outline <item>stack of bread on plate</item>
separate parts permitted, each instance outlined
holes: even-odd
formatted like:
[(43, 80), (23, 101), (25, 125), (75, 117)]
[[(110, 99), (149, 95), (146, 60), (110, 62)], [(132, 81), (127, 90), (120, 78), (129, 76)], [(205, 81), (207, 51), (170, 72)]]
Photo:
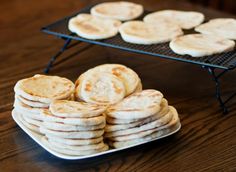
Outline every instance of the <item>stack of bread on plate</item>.
[(19, 117), (24, 125), (28, 128), (40, 134), (39, 128), (41, 125), (43, 120), (40, 114), (43, 109), (48, 109), (49, 105), (53, 100), (62, 99), (70, 99), (73, 97), (74, 89), (74, 83), (69, 80), (68, 79), (56, 76), (48, 76), (38, 74), (29, 78), (23, 79), (17, 82), (14, 88), (15, 93), (14, 110), (15, 113), (19, 114)]
[(111, 147), (118, 148), (136, 144), (154, 139), (170, 133), (180, 126), (177, 112), (174, 107), (169, 106), (167, 101), (161, 92), (152, 89), (142, 90), (142, 85), (141, 80), (135, 71), (125, 66), (120, 64), (103, 64), (88, 70), (79, 76), (74, 85), (70, 80), (61, 77), (53, 76), (38, 75), (18, 81), (15, 86), (15, 100), (13, 112), (17, 115), (22, 124), (27, 128), (42, 135), (42, 141), (47, 147), (56, 152), (67, 155), (74, 156), (81, 156), (93, 154), (108, 150), (108, 143)]
[[(236, 20), (232, 18), (223, 18), (213, 19), (206, 23), (204, 23), (205, 17), (203, 13), (192, 11), (168, 10), (162, 10), (150, 13), (143, 17), (144, 9), (142, 5), (130, 2), (121, 1), (119, 2), (107, 2), (101, 3), (92, 7), (89, 14), (85, 13), (81, 13), (69, 20), (68, 28), (72, 32), (83, 38), (97, 40), (110, 38), (116, 36), (119, 32), (123, 41), (133, 44), (139, 44), (143, 45), (158, 44), (170, 41), (169, 46), (174, 53), (182, 55), (190, 55), (194, 57), (200, 57), (234, 50), (236, 37)], [(196, 32), (200, 32), (200, 34), (196, 33), (184, 35), (184, 30), (195, 29)]]
[(54, 100), (50, 105), (49, 109), (44, 109), (41, 113), (43, 118), (43, 122), (39, 129), (45, 136), (42, 141), (49, 146), (53, 150), (62, 154), (75, 155), (79, 156), (92, 154), (108, 150), (108, 147), (103, 141), (104, 128), (106, 123), (105, 117), (103, 114), (106, 109), (106, 106), (93, 104), (82, 102), (71, 101), (65, 100)]
[(164, 98), (162, 93), (156, 90), (151, 89), (147, 89), (129, 96), (118, 103), (109, 107), (106, 112), (107, 120), (107, 124), (105, 130), (106, 131), (105, 136), (109, 141), (108, 142), (111, 147), (118, 148), (128, 146), (142, 142), (151, 140), (154, 138), (160, 137), (169, 133), (174, 130), (180, 126), (179, 121), (178, 114), (175, 108), (168, 105), (168, 101)]

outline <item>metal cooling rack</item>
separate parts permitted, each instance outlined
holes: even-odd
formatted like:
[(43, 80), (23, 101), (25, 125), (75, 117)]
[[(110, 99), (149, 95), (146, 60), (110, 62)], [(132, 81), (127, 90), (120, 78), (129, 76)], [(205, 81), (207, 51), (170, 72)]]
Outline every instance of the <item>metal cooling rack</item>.
[[(68, 22), (70, 18), (75, 16), (80, 13), (89, 13), (91, 6), (81, 10), (77, 13), (66, 17), (49, 25), (42, 28), (43, 32), (53, 35), (65, 40), (63, 47), (52, 57), (48, 65), (45, 70), (47, 74), (52, 67), (55, 60), (66, 50), (82, 42), (86, 42), (92, 45), (94, 44), (114, 48), (131, 52), (149, 55), (173, 60), (178, 61), (199, 65), (208, 71), (211, 75), (216, 86), (216, 96), (224, 113), (227, 113), (226, 103), (228, 103), (236, 94), (235, 93), (224, 101), (222, 99), (219, 79), (226, 73), (232, 69), (236, 68), (236, 49), (230, 52), (213, 55), (209, 56), (199, 57), (192, 57), (188, 55), (179, 55), (174, 53), (169, 47), (168, 43), (157, 44), (149, 45), (145, 45), (131, 44), (123, 41), (119, 34), (114, 37), (108, 39), (100, 40), (91, 40), (80, 37), (73, 33), (68, 30)], [(216, 74), (215, 69), (221, 69), (221, 72), (218, 74)], [(144, 15), (139, 18), (141, 19), (149, 12), (145, 11)], [(195, 32), (190, 30), (186, 33), (190, 33)], [(77, 41), (72, 45), (72, 40)]]

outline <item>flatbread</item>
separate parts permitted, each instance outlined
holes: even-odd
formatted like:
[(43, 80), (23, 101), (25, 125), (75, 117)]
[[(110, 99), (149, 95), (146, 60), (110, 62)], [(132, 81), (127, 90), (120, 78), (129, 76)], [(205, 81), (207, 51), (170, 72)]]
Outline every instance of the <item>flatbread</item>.
[(126, 119), (146, 118), (159, 112), (161, 106), (160, 105), (163, 97), (162, 93), (156, 90), (150, 89), (148, 89), (131, 95), (127, 97), (120, 102), (115, 105), (111, 106), (107, 109), (106, 115), (113, 118)]
[(131, 20), (136, 18), (140, 16), (143, 12), (143, 6), (135, 3), (122, 1), (117, 1), (119, 2), (109, 2), (101, 3), (92, 7), (90, 12), (91, 12), (92, 15), (104, 18), (115, 19), (123, 21)]
[(85, 102), (80, 102), (64, 100), (55, 100), (50, 104), (50, 108), (49, 108), (53, 115), (60, 117), (76, 118), (77, 117), (82, 118), (86, 118), (99, 116), (106, 110), (106, 106), (99, 105), (87, 103)]
[(54, 145), (53, 147), (48, 141), (46, 137), (43, 137), (41, 141), (51, 149), (59, 153), (67, 155), (76, 156), (83, 156), (97, 153), (102, 152), (108, 150), (109, 147), (106, 144), (103, 148), (99, 149), (91, 150), (81, 151), (83, 150), (79, 151), (68, 149), (61, 149), (61, 148)]
[(29, 100), (36, 101), (44, 103), (51, 103), (52, 100), (61, 99), (66, 99), (71, 96), (71, 95), (74, 91), (74, 84), (69, 80), (68, 79), (56, 76), (51, 76), (41, 75), (37, 74), (32, 77), (24, 79), (21, 80), (17, 82), (14, 88), (15, 93)]
[(191, 11), (186, 11), (168, 10), (161, 10), (163, 11), (159, 11), (151, 13), (144, 17), (144, 22), (148, 23), (157, 24), (157, 25), (160, 23), (171, 23), (176, 25), (184, 29), (189, 29), (193, 28), (197, 26), (203, 22), (205, 17), (204, 16), (202, 13)]
[(30, 124), (23, 119), (21, 114), (18, 112), (14, 111), (13, 113), (16, 113), (19, 119), (24, 126), (32, 131), (37, 133), (40, 134), (41, 134), (41, 133), (38, 126), (31, 124)]
[(68, 131), (88, 131), (88, 130), (90, 131), (102, 129), (104, 128), (106, 124), (104, 123), (103, 123), (96, 125), (87, 125), (89, 126), (83, 125), (77, 125), (67, 124), (56, 122), (48, 122), (44, 121), (41, 125), (46, 128), (49, 129), (53, 130)]
[(49, 110), (45, 109), (46, 110), (43, 110), (41, 114), (43, 118), (43, 121), (50, 122), (57, 122), (67, 124), (77, 125), (86, 126), (92, 126), (101, 124), (106, 122), (105, 120), (105, 116), (101, 115), (96, 117), (86, 118), (67, 118), (54, 116)]
[(158, 119), (167, 114), (169, 111), (168, 101), (164, 98), (163, 98), (160, 105), (161, 107), (160, 106), (160, 111), (157, 113), (149, 117), (145, 118), (124, 119), (114, 118), (112, 118), (108, 116), (106, 118), (107, 123), (113, 125), (111, 124), (116, 125), (123, 125), (130, 124), (135, 122), (139, 122), (148, 119), (146, 118), (151, 119)]
[(32, 107), (41, 108), (48, 108), (49, 106), (49, 104), (48, 103), (44, 103), (36, 101), (34, 101), (26, 99), (23, 97), (19, 95), (15, 94), (15, 99), (17, 99), (27, 105)]
[(189, 55), (193, 57), (199, 57), (211, 55), (230, 51), (234, 49), (235, 43), (234, 41), (229, 40), (219, 37), (211, 35), (197, 34), (188, 34), (190, 35), (185, 35), (177, 38), (171, 41), (169, 45), (172, 50), (173, 51), (177, 54), (184, 55)]
[(76, 146), (81, 145), (88, 145), (95, 144), (99, 143), (103, 141), (103, 137), (102, 136), (97, 138), (83, 139), (68, 139), (59, 137), (52, 135), (45, 134), (47, 135), (45, 136), (49, 139), (54, 141), (55, 142), (62, 143), (62, 144), (75, 146), (78, 145)]
[(102, 136), (104, 132), (104, 130), (100, 129), (102, 130), (88, 131), (75, 131), (71, 132), (73, 131), (68, 132), (64, 131), (51, 130), (46, 128), (42, 126), (40, 126), (40, 132), (45, 134), (46, 135), (52, 135), (56, 137), (66, 138), (81, 139), (85, 139), (96, 138)]
[(48, 139), (48, 143), (49, 141), (50, 145), (55, 146), (62, 149), (67, 149), (76, 151), (80, 151), (93, 150), (102, 149), (105, 145), (103, 141), (99, 143), (90, 145), (68, 145), (61, 143), (56, 142), (53, 140), (49, 138)]
[(105, 105), (114, 104), (122, 100), (125, 96), (126, 92), (125, 87), (122, 81), (117, 77), (113, 75), (108, 73), (104, 73), (100, 72), (101, 73), (92, 73), (83, 78), (82, 80), (76, 88), (75, 92), (75, 96), (82, 100), (86, 102), (97, 104)]
[(207, 34), (211, 35), (218, 36), (228, 39), (236, 40), (236, 19), (230, 18), (216, 18), (218, 19), (213, 19), (208, 22), (201, 25), (195, 28), (195, 31), (199, 32), (203, 34)]
[(118, 32), (118, 28), (121, 24), (122, 23), (118, 20), (110, 19), (104, 19), (88, 14), (78, 14), (78, 15), (70, 19), (69, 22), (68, 27), (71, 32), (75, 33), (80, 36), (84, 38), (95, 40), (104, 39), (109, 38), (115, 36)]
[(39, 114), (41, 113), (34, 113), (26, 111), (23, 110), (16, 107), (14, 107), (15, 110), (20, 113), (24, 116), (27, 116), (29, 118), (33, 118), (31, 119), (42, 121), (43, 119), (43, 117)]
[(22, 115), (21, 116), (25, 122), (26, 121), (28, 123), (39, 127), (40, 126), (42, 125), (42, 121), (33, 119), (29, 117)]
[[(105, 133), (105, 137), (109, 138), (110, 137), (122, 136), (126, 135), (133, 134), (148, 130), (155, 128), (160, 127), (167, 124), (171, 120), (172, 120), (173, 115), (171, 110), (170, 112), (161, 118), (153, 121), (148, 121), (146, 124), (145, 121), (142, 125), (142, 122), (140, 125), (131, 127), (126, 129), (121, 130), (117, 130), (108, 132)], [(107, 131), (107, 128), (104, 130)]]
[(148, 45), (153, 44), (155, 44), (167, 42), (181, 35), (183, 35), (183, 33), (180, 27), (174, 24), (162, 22), (157, 25), (152, 24), (143, 22), (141, 21), (129, 21), (131, 22), (126, 22), (120, 26), (119, 31), (123, 40), (129, 43), (140, 44)]
[(17, 109), (19, 109), (25, 111), (29, 113), (37, 114), (42, 113), (40, 112), (44, 109), (48, 109), (46, 108), (42, 108), (32, 107), (28, 105), (25, 104), (17, 99), (15, 99), (13, 106)]
[(172, 114), (173, 113), (169, 112), (168, 113), (161, 117), (160, 117), (157, 115), (152, 116), (139, 121), (127, 124), (110, 125), (108, 124), (106, 125), (105, 130), (107, 133), (112, 132), (123, 130), (125, 130), (129, 131), (129, 129), (134, 129), (134, 127), (136, 127), (141, 130), (144, 129), (146, 124), (151, 126), (164, 125), (169, 122), (172, 118)]
[(173, 117), (171, 121), (167, 124), (160, 127), (155, 128), (148, 130), (142, 131), (138, 133), (126, 135), (123, 136), (109, 137), (109, 140), (116, 141), (124, 141), (136, 139), (144, 137), (153, 133), (160, 130), (164, 129), (169, 128), (176, 125), (178, 122), (179, 124), (179, 119), (178, 114), (175, 108), (171, 106), (170, 105), (170, 109), (173, 113)]
[(139, 143), (140, 144), (144, 142), (150, 141), (157, 138), (164, 136), (176, 130), (180, 125), (180, 123), (177, 123), (175, 126), (168, 128), (160, 130), (157, 131), (149, 135), (145, 136), (141, 138), (125, 141), (108, 141), (108, 143), (111, 147), (116, 148), (120, 148), (129, 146), (134, 145)]
[(136, 72), (129, 68), (123, 65), (119, 64), (102, 64), (104, 65), (100, 65), (93, 68), (84, 73), (83, 75), (78, 78), (80, 80), (87, 75), (91, 74), (92, 73), (100, 73), (100, 72), (104, 73), (108, 73), (113, 75), (120, 79), (123, 83), (125, 87), (126, 91), (126, 96), (134, 92), (135, 90), (141, 82), (140, 78), (139, 77)]

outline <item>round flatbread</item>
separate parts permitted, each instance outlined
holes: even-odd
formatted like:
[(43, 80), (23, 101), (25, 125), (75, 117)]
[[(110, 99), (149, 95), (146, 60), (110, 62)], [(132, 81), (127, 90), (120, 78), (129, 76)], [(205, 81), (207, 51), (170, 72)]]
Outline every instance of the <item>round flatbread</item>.
[(56, 100), (51, 103), (49, 108), (53, 115), (60, 117), (77, 118), (75, 117), (83, 118), (87, 118), (92, 117), (99, 116), (106, 110), (106, 106), (93, 104), (88, 103), (84, 102), (80, 102), (64, 100)]
[(230, 18), (216, 18), (218, 19), (213, 19), (208, 22), (201, 25), (195, 28), (195, 31), (199, 32), (203, 34), (207, 34), (211, 35), (218, 36), (228, 39), (236, 40), (236, 19)]
[(120, 102), (114, 105), (109, 107), (107, 110), (106, 115), (113, 118), (124, 119), (136, 119), (145, 118), (155, 114), (159, 111), (161, 107), (160, 105), (163, 97), (162, 93), (156, 90), (150, 89), (146, 90), (139, 92), (131, 95), (127, 97)]
[(80, 14), (70, 19), (69, 22), (68, 26), (70, 31), (77, 34), (77, 35), (82, 37), (85, 38), (94, 40), (103, 39), (109, 38), (115, 36), (118, 32), (118, 28), (121, 24), (121, 22), (117, 20), (111, 19), (104, 19), (88, 14)]
[(46, 137), (49, 139), (54, 141), (55, 142), (62, 143), (62, 144), (75, 146), (82, 145), (90, 145), (99, 143), (103, 141), (103, 137), (102, 136), (97, 138), (83, 139), (68, 139), (55, 136), (51, 135), (47, 135), (46, 133)]
[(83, 150), (78, 151), (69, 149), (63, 149), (59, 147), (54, 145), (53, 147), (48, 141), (46, 137), (42, 137), (42, 140), (41, 141), (48, 147), (56, 152), (67, 155), (74, 156), (82, 156), (94, 154), (108, 150), (109, 147), (105, 144), (105, 146), (104, 147), (100, 149), (89, 150), (81, 151)]
[(113, 137), (109, 137), (109, 140), (118, 141), (123, 141), (135, 139), (144, 137), (153, 133), (160, 130), (164, 129), (169, 128), (176, 125), (178, 122), (179, 124), (179, 119), (178, 114), (175, 108), (171, 106), (170, 105), (170, 109), (173, 114), (173, 116), (170, 122), (165, 125), (159, 127), (144, 131), (142, 131), (138, 133), (126, 135)]
[(45, 134), (46, 135), (52, 135), (57, 137), (66, 138), (82, 139), (86, 139), (95, 138), (102, 136), (104, 132), (104, 130), (100, 129), (102, 130), (88, 131), (75, 131), (71, 132), (73, 131), (68, 132), (64, 131), (52, 130), (46, 128), (42, 126), (40, 126), (40, 132)]
[(113, 132), (123, 130), (127, 130), (127, 131), (132, 128), (133, 130), (136, 126), (137, 127), (141, 130), (146, 128), (145, 127), (144, 125), (149, 124), (153, 126), (157, 127), (157, 125), (165, 125), (172, 117), (172, 113), (168, 112), (168, 113), (161, 117), (157, 116), (159, 115), (154, 115), (152, 116), (139, 121), (130, 123), (129, 124), (125, 124), (111, 125), (107, 124), (105, 128), (105, 132), (110, 133), (108, 132)]
[(22, 114), (23, 115), (21, 115), (25, 122), (26, 121), (28, 123), (39, 127), (40, 126), (42, 125), (42, 121), (33, 119), (29, 117)]
[(167, 114), (169, 111), (168, 101), (164, 98), (163, 98), (160, 105), (161, 107), (160, 106), (160, 111), (157, 113), (149, 117), (145, 118), (124, 119), (114, 118), (107, 116), (106, 119), (107, 123), (111, 125), (124, 125), (133, 123), (138, 122), (140, 122), (147, 119), (147, 118), (150, 119), (150, 118), (156, 120), (154, 119), (158, 119)]
[(97, 104), (105, 105), (114, 104), (122, 100), (125, 96), (126, 92), (125, 87), (123, 83), (120, 79), (113, 75), (108, 73), (104, 73), (100, 72), (101, 73), (91, 73), (82, 79), (79, 84), (76, 88), (75, 92), (75, 96), (82, 100), (86, 102)]
[(48, 137), (48, 142), (53, 146), (60, 147), (58, 148), (64, 149), (68, 149), (78, 151), (94, 150), (100, 149), (104, 147), (105, 145), (103, 141), (99, 143), (90, 145), (68, 145), (61, 143), (56, 142), (53, 140), (49, 138)]
[(47, 103), (43, 103), (36, 101), (34, 101), (26, 99), (23, 97), (19, 95), (15, 94), (15, 99), (17, 99), (27, 105), (32, 107), (41, 108), (48, 108), (49, 106), (49, 104)]
[(38, 126), (31, 124), (30, 124), (24, 120), (21, 114), (17, 112), (13, 112), (16, 113), (17, 113), (19, 119), (24, 126), (32, 131), (37, 133), (40, 134), (41, 134), (41, 133)]
[(56, 76), (52, 76), (40, 75), (38, 74), (30, 78), (23, 79), (17, 82), (14, 88), (15, 93), (29, 100), (36, 101), (44, 103), (51, 103), (52, 100), (61, 99), (66, 99), (71, 96), (71, 95), (74, 91), (74, 84), (69, 80), (68, 79)]
[(17, 99), (15, 99), (14, 104), (13, 103), (14, 108), (24, 111), (28, 112), (29, 113), (36, 114), (40, 114), (43, 109), (48, 109), (46, 108), (42, 108), (32, 107), (26, 104), (25, 104)]
[(88, 118), (66, 118), (62, 117), (54, 116), (49, 110), (45, 109), (46, 110), (42, 110), (41, 115), (42, 115), (43, 121), (50, 122), (56, 122), (60, 123), (76, 125), (87, 126), (92, 126), (102, 124), (106, 122), (105, 120), (105, 116), (102, 115), (94, 117)]
[(184, 29), (189, 29), (193, 28), (197, 26), (203, 22), (205, 17), (204, 16), (202, 13), (190, 11), (186, 11), (168, 10), (161, 10), (163, 11), (159, 11), (151, 13), (144, 17), (144, 22), (153, 24), (166, 23), (171, 23), (176, 25)]
[(157, 131), (149, 135), (145, 136), (144, 137), (131, 140), (125, 141), (108, 141), (108, 143), (111, 147), (116, 148), (120, 148), (129, 146), (137, 144), (140, 144), (144, 142), (150, 141), (157, 138), (164, 136), (176, 130), (180, 125), (180, 123), (177, 123), (175, 126), (168, 128), (160, 130)]
[(104, 128), (106, 124), (104, 123), (103, 123), (96, 125), (88, 125), (88, 126), (67, 124), (56, 122), (48, 122), (44, 121), (41, 125), (48, 129), (54, 130), (67, 131), (90, 131), (102, 129)]
[(211, 35), (197, 34), (188, 34), (190, 35), (185, 35), (177, 38), (171, 41), (169, 45), (172, 50), (173, 51), (177, 54), (184, 55), (189, 55), (193, 57), (199, 57), (211, 55), (230, 51), (234, 49), (235, 43), (234, 41), (229, 40), (219, 37)]
[(135, 3), (122, 1), (118, 1), (120, 2), (107, 2), (96, 5), (95, 6), (91, 8), (91, 13), (92, 15), (104, 18), (115, 19), (123, 21), (131, 20), (136, 18), (140, 16), (143, 12), (143, 6)]
[(39, 114), (41, 113), (34, 113), (23, 110), (16, 107), (14, 107), (15, 110), (20, 113), (24, 116), (25, 116), (32, 119), (42, 121), (43, 119), (43, 117)]
[[(148, 121), (146, 124), (144, 121), (144, 123), (137, 126), (131, 126), (130, 128), (118, 130), (114, 130), (114, 127), (113, 129), (114, 131), (107, 132), (105, 133), (105, 137), (109, 138), (110, 137), (122, 136), (126, 135), (133, 134), (148, 130), (155, 128), (160, 127), (166, 124), (171, 120), (173, 116), (172, 111), (170, 111), (170, 112), (161, 118), (153, 121)], [(108, 128), (106, 127), (105, 131), (107, 131)]]
[(151, 44), (156, 44), (160, 43), (167, 42), (181, 35), (183, 35), (183, 33), (180, 27), (174, 24), (162, 22), (157, 25), (143, 22), (141, 21), (132, 21), (124, 23), (120, 26), (119, 31), (123, 40), (129, 43), (140, 44), (148, 45)]
[[(135, 72), (131, 69), (123, 65), (117, 64), (104, 64), (95, 67), (89, 70), (84, 73), (79, 77), (77, 82), (78, 82), (88, 75), (89, 75), (92, 73), (107, 73), (111, 74), (115, 76), (121, 80), (125, 86), (126, 90), (126, 96), (132, 93), (136, 90), (139, 85), (140, 88), (141, 81), (139, 77), (136, 72)], [(140, 89), (139, 87), (138, 89)]]

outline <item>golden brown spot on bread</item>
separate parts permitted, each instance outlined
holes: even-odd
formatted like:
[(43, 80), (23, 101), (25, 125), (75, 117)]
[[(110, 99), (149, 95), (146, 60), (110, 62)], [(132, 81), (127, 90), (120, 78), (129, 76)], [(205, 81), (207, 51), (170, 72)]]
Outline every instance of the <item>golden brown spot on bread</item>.
[(87, 83), (85, 87), (85, 91), (91, 91), (91, 84), (89, 83)]
[(100, 30), (95, 27), (91, 25), (84, 23), (82, 25), (84, 29), (85, 29), (90, 32), (100, 32), (98, 31)]
[(113, 88), (114, 88), (116, 93), (120, 94), (122, 91), (122, 89), (118, 88), (114, 82), (112, 82), (113, 86)]

